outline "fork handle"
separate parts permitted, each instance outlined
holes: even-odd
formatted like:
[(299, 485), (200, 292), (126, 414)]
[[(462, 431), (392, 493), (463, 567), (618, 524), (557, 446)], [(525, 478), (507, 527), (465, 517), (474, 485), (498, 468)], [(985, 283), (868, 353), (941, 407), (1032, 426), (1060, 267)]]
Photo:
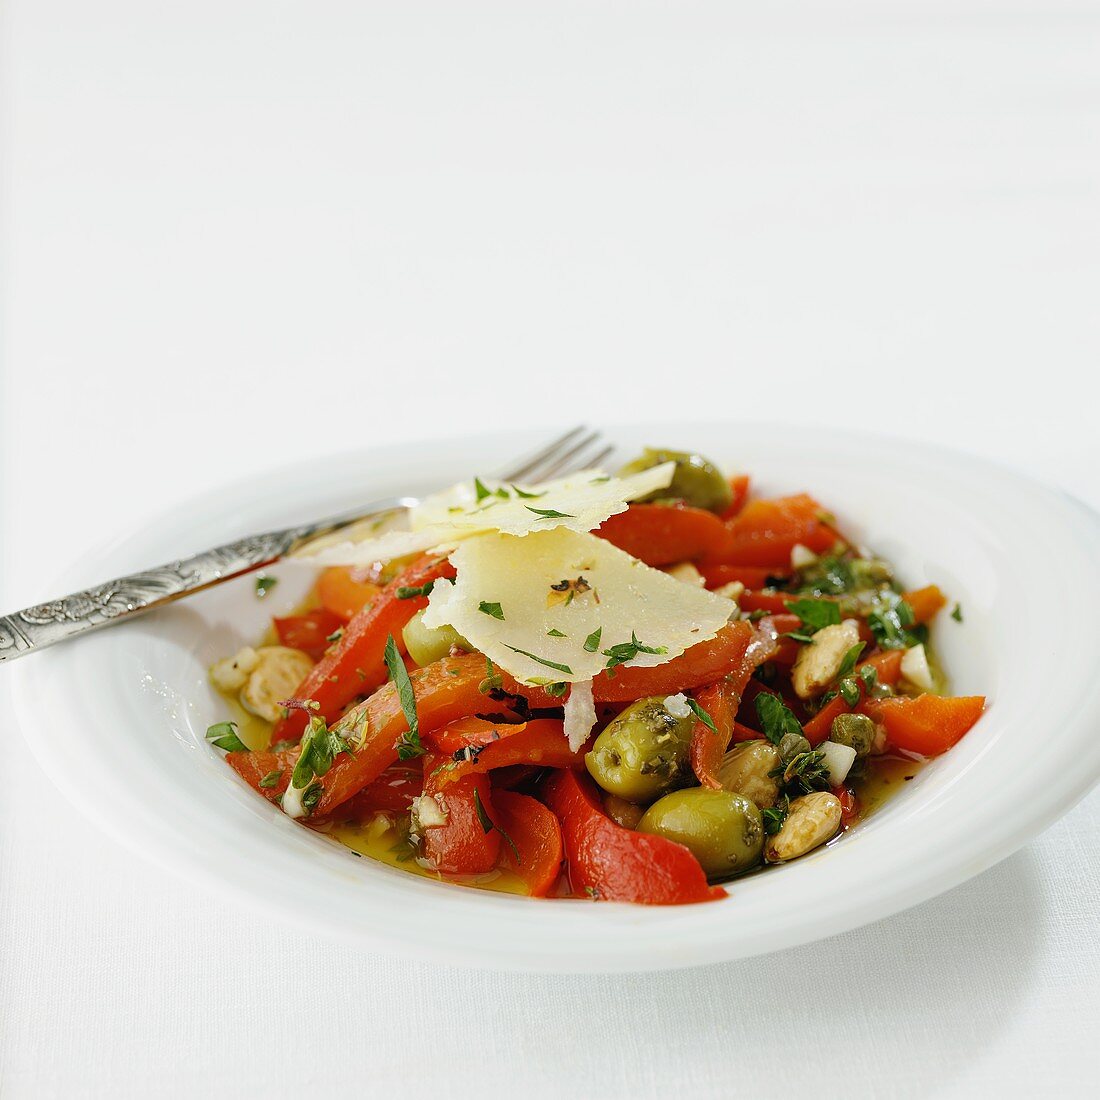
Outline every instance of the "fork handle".
[(34, 651), (143, 613), (210, 586), (273, 563), (285, 555), (299, 539), (316, 529), (298, 527), (247, 537), (168, 564), (122, 577), (70, 595), (0, 617), (0, 662), (9, 661)]

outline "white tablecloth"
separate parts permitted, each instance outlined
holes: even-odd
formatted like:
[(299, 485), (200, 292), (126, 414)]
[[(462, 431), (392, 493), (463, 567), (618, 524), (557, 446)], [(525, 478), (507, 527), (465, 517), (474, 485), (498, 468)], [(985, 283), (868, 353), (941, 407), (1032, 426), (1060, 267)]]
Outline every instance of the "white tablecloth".
[[(653, 416), (825, 420), (950, 443), (1022, 466), (1100, 504), (1096, 416), (1100, 273), (1100, 17), (1096, 3), (850, 3), (829, 5), (317, 3), (12, 0), (3, 8), (4, 320), (2, 605), (18, 606), (53, 595), (51, 581), (85, 551), (198, 490), (281, 461), (399, 437)], [(1100, 1007), (1100, 793), (1005, 863), (933, 902), (861, 931), (775, 956), (679, 973), (617, 978), (506, 976), (365, 955), (257, 919), (130, 857), (85, 825), (32, 762), (0, 700), (0, 1091), (5, 1097), (335, 1095), (595, 1097), (1088, 1095)], [(1050, 563), (1051, 600), (1073, 600), (1073, 581)]]

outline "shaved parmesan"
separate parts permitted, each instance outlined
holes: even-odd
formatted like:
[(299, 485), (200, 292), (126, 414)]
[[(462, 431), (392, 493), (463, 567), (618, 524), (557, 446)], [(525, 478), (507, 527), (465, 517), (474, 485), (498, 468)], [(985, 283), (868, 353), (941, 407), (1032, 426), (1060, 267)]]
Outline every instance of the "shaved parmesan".
[[(422, 620), (427, 627), (452, 626), (476, 648), (519, 679), (529, 683), (583, 682), (608, 667), (612, 646), (634, 650), (620, 662), (630, 666), (653, 666), (666, 662), (697, 643), (713, 638), (737, 608), (730, 600), (679, 581), (648, 566), (597, 536), (560, 527), (523, 536), (491, 532), (464, 540), (450, 556), (458, 574), (455, 585), (435, 586)], [(481, 604), (500, 605), (502, 619), (480, 612)]]
[(592, 680), (572, 684), (564, 706), (564, 732), (571, 750), (575, 752), (585, 743), (596, 723), (597, 717), (594, 701)]
[(305, 544), (293, 556), (321, 564), (364, 565), (433, 549), (450, 550), (466, 539), (488, 531), (498, 531), (519, 537), (560, 528), (581, 532), (591, 531), (611, 516), (627, 510), (628, 502), (669, 486), (676, 466), (670, 462), (624, 477), (612, 477), (594, 469), (532, 487), (477, 479), (428, 498), (408, 513), (409, 529), (374, 533), (362, 524)]

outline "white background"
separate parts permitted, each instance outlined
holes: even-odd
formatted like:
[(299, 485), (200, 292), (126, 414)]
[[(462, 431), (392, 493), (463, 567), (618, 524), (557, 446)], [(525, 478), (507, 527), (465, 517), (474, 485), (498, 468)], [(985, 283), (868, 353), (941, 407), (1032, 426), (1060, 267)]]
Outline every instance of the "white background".
[[(56, 594), (50, 581), (88, 549), (134, 528), (169, 502), (281, 461), (406, 437), (666, 416), (852, 423), (988, 454), (1051, 479), (1100, 506), (1096, 413), (1100, 302), (1100, 8), (1094, 3), (541, 3), (437, 3), (9, 0), (3, 9), (3, 514), (0, 604), (16, 607)], [(256, 919), (130, 857), (83, 825), (28, 756), (2, 703), (0, 737), (0, 1088), (4, 1097), (405, 1095), (428, 1096), (861, 1096), (1086, 1095), (1100, 1013), (1100, 793), (1007, 862), (938, 900), (856, 933), (776, 956), (670, 975), (548, 978), (448, 970), (353, 952)], [(1073, 581), (1050, 563), (1051, 600), (1073, 600)]]

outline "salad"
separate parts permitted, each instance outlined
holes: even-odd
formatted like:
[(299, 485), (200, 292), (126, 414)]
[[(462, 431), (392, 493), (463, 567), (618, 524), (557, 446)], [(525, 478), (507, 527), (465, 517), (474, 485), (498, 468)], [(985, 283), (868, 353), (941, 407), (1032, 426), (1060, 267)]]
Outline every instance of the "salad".
[[(475, 478), (424, 500), (394, 527), (369, 522), (310, 543), (297, 556), (318, 574), (311, 596), (295, 615), (275, 618), (268, 638), (216, 662), (209, 673), (232, 715), (206, 732), (239, 777), (286, 815), (368, 857), (449, 882), (525, 894), (653, 904), (694, 903), (725, 897), (730, 879), (805, 857), (852, 829), (929, 759), (949, 750), (982, 716), (984, 697), (950, 697), (927, 630), (938, 614), (962, 623), (962, 612), (935, 585), (905, 591), (889, 563), (849, 540), (834, 515), (808, 494), (757, 499), (746, 474), (729, 477), (698, 454), (651, 448), (614, 475), (595, 469), (537, 485)], [(261, 576), (258, 597), (276, 582)]]

